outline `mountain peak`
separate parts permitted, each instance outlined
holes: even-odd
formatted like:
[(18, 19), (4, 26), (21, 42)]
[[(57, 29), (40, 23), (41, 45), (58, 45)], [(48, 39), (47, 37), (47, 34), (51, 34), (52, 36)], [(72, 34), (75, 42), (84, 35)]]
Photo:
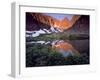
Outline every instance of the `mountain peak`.
[(68, 21), (70, 20), (66, 17), (64, 17), (62, 21)]
[(78, 20), (80, 16), (76, 16), (78, 15), (72, 17), (72, 19), (70, 20), (66, 17), (65, 17), (61, 20), (55, 18), (51, 16), (45, 15), (41, 13), (27, 13), (27, 22), (26, 20), (27, 24), (27, 28), (26, 26), (27, 30), (31, 31), (30, 30), (32, 31), (41, 29), (45, 29), (49, 30), (50, 29), (54, 30), (54, 29), (50, 27), (53, 27), (60, 31), (63, 31), (70, 28), (70, 26), (71, 28), (73, 24)]

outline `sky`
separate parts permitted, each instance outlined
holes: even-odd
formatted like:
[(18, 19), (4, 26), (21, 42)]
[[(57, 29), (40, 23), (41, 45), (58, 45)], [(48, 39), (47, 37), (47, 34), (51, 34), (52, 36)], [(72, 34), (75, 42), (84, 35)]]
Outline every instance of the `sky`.
[(48, 15), (60, 20), (63, 20), (66, 16), (70, 21), (72, 19), (73, 15), (74, 14), (64, 14), (52, 13), (45, 13), (43, 14)]

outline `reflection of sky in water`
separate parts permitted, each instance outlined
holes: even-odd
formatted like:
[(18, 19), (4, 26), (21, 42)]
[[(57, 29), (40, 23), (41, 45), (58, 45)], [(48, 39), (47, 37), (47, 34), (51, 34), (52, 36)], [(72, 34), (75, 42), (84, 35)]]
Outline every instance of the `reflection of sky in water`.
[(70, 21), (72, 19), (73, 15), (74, 14), (63, 14), (51, 13), (43, 13), (45, 14), (53, 17), (60, 20), (64, 19), (66, 16)]

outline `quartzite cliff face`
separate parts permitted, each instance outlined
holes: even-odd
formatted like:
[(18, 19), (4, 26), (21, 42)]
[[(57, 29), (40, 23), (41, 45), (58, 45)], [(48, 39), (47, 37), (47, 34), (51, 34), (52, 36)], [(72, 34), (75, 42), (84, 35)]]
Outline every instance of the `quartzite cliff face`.
[(81, 16), (79, 15), (74, 15), (70, 21), (66, 18), (68, 17), (66, 17), (62, 20), (58, 20), (50, 16), (42, 14), (43, 13), (28, 13), (27, 11), (26, 16), (26, 30), (29, 31), (33, 31), (37, 30), (44, 29), (50, 30), (52, 26), (54, 29), (59, 29), (60, 31), (75, 32), (82, 32), (89, 33), (89, 16), (87, 15), (88, 16), (84, 15), (86, 16), (82, 15)]
[[(81, 33), (89, 34), (89, 25), (90, 27), (89, 20), (89, 15), (81, 15), (81, 17), (72, 25), (73, 26), (66, 31), (69, 32), (73, 32), (76, 33), (74, 32)], [(73, 20), (74, 20), (74, 19), (73, 18)], [(73, 21), (72, 20), (72, 22), (73, 22)]]
[(66, 16), (63, 20), (58, 20), (50, 16), (45, 15), (41, 13), (28, 13), (27, 11), (26, 16), (26, 30), (28, 31), (32, 31), (41, 29), (45, 29), (44, 28), (48, 30), (52, 27), (56, 28), (62, 31), (63, 31), (72, 27), (72, 25), (81, 17), (79, 16), (73, 16), (72, 20), (70, 21), (69, 21)]
[(48, 22), (49, 18), (46, 16), (41, 15), (43, 14), (37, 13), (26, 13), (26, 30), (28, 31), (32, 31), (41, 29), (46, 28), (44, 29), (49, 29), (50, 27), (50, 23)]

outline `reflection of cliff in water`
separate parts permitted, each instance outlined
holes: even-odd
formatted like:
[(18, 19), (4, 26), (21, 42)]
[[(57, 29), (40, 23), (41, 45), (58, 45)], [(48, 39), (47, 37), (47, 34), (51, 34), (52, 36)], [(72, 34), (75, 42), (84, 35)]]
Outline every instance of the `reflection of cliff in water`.
[(61, 40), (57, 40), (53, 41), (46, 41), (48, 42), (44, 41), (38, 41), (34, 42), (36, 41), (28, 42), (26, 43), (34, 45), (35, 44), (37, 44), (45, 45), (46, 46), (50, 46), (51, 44), (51, 48), (61, 53), (64, 57), (71, 56), (79, 56), (81, 54), (88, 54), (89, 56), (89, 40), (70, 40), (72, 41), (66, 40), (67, 41)]
[(81, 54), (71, 45), (71, 44), (66, 41), (62, 40), (58, 41), (59, 40), (55, 41), (52, 43), (52, 48), (58, 51), (58, 52), (63, 53), (61, 54), (65, 57), (70, 56), (75, 56), (73, 55), (77, 56)]
[(87, 39), (83, 40), (72, 40), (71, 43), (75, 48), (76, 49), (82, 54), (85, 54), (89, 56), (89, 40)]

